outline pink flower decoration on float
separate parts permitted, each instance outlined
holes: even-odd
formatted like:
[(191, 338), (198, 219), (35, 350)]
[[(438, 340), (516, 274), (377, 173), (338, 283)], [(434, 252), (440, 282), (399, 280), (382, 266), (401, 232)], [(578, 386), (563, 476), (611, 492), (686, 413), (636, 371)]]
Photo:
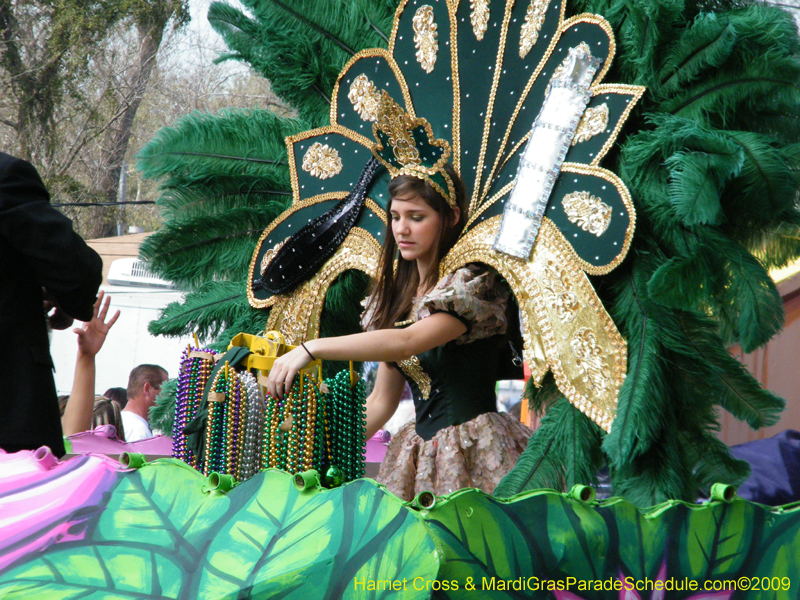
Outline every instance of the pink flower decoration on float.
[(48, 448), (42, 448), (34, 452), (25, 450), (10, 454), (0, 450), (0, 507), (0, 571), (15, 562), (44, 551), (55, 544), (80, 540), (86, 535), (84, 525), (96, 510), (96, 506), (103, 496), (117, 482), (119, 463), (104, 456), (77, 456), (63, 462), (54, 457)]

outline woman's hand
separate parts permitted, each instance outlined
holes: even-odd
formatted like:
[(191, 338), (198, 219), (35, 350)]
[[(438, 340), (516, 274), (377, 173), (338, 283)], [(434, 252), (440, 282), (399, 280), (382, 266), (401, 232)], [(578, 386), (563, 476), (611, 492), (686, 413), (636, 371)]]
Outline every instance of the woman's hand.
[(275, 360), (272, 368), (269, 373), (267, 385), (268, 393), (275, 398), (282, 399), (290, 391), (294, 379), (298, 372), (312, 361), (311, 357), (303, 347), (299, 346), (290, 352)]

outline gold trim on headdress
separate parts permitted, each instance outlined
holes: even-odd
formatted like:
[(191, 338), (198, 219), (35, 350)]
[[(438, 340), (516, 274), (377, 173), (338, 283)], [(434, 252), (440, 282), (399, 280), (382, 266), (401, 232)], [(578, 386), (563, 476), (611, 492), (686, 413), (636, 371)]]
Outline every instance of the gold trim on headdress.
[(428, 121), (423, 118), (411, 117), (390, 97), (386, 91), (382, 89), (377, 121), (373, 125), (373, 135), (377, 141), (372, 148), (372, 153), (388, 170), (392, 178), (402, 175), (412, 175), (429, 183), (447, 202), (452, 207), (456, 207), (456, 196), (454, 183), (444, 168), (451, 154), (451, 148), (447, 140), (436, 138)]

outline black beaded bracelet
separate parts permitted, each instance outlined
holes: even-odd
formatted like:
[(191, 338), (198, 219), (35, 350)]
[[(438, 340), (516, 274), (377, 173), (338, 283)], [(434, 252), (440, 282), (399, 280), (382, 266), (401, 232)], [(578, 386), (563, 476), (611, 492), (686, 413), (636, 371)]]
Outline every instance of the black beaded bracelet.
[(303, 348), (307, 353), (312, 360), (312, 361), (316, 361), (316, 359), (313, 355), (308, 349), (302, 341), (301, 344), (301, 345)]

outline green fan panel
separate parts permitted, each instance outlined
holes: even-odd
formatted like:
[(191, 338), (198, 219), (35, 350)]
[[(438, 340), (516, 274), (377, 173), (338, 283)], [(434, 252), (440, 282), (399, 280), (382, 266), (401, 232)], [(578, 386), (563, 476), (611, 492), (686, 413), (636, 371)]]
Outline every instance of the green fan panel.
[(589, 164), (593, 162), (602, 150), (603, 147), (618, 125), (628, 107), (635, 97), (632, 93), (618, 93), (604, 93), (592, 98), (586, 110), (604, 105), (608, 107), (609, 115), (608, 124), (604, 131), (585, 141), (572, 146), (568, 152), (566, 162)]
[[(409, 0), (399, 21), (394, 50), (394, 56), (406, 79), (416, 116), (424, 118), (431, 124), (435, 136), (452, 142), (452, 107), (453, 103), (451, 58), (450, 49), (450, 26), (449, 13), (446, 0)], [(413, 18), (423, 6), (430, 6), (433, 10), (433, 17), (436, 25), (438, 49), (433, 69), (430, 73), (426, 72), (418, 61), (414, 37)]]
[(401, 87), (397, 80), (395, 73), (391, 68), (385, 58), (381, 56), (362, 57), (340, 76), (338, 95), (335, 101), (337, 106), (336, 119), (337, 123), (372, 140), (372, 122), (363, 120), (348, 97), (352, 83), (363, 73), (375, 86), (379, 90), (385, 90), (394, 101), (407, 109)]
[[(608, 264), (614, 260), (624, 247), (625, 234), (630, 224), (630, 213), (616, 187), (610, 182), (596, 176), (562, 172), (555, 185), (545, 215), (555, 223), (580, 257), (593, 266), (600, 267)], [(579, 225), (569, 221), (562, 202), (565, 196), (573, 192), (589, 192), (611, 208), (611, 218), (607, 230), (599, 237), (582, 229)]]
[[(594, 56), (605, 58), (608, 54), (610, 40), (608, 34), (596, 23), (579, 22), (567, 30), (560, 39), (557, 47), (548, 60), (541, 74), (533, 85), (516, 120), (510, 126), (509, 140), (503, 149), (505, 163), (495, 174), (486, 198), (490, 198), (515, 178), (520, 157), (524, 143), (509, 160), (508, 155), (526, 135), (528, 135), (544, 101), (545, 92), (553, 73), (566, 57), (570, 48), (578, 46), (582, 42), (587, 42)], [(504, 107), (507, 123), (518, 98), (498, 93), (498, 109)], [(495, 145), (501, 134), (493, 135), (492, 141)], [(495, 147), (495, 152), (487, 155), (492, 157), (497, 155), (500, 147)]]
[[(471, 26), (464, 26), (470, 22), (470, 2), (461, 2), (456, 17), (460, 27), (458, 32), (461, 120), (461, 173), (470, 195), (474, 192), (482, 143), (486, 129), (491, 95), (501, 40), (504, 13), (499, 5), (491, 5), (489, 22), (482, 40), (478, 40)], [(507, 98), (519, 99), (529, 79), (544, 55), (550, 42), (558, 29), (562, 2), (552, 2), (547, 10), (547, 16), (539, 32), (537, 41), (523, 59), (519, 56), (520, 35), (529, 2), (516, 2), (510, 15), (503, 56), (502, 71), (498, 81), (496, 99), (501, 99), (500, 104), (495, 104), (491, 117), (486, 157), (484, 161), (483, 177), (487, 176), (497, 151), (498, 130), (504, 132), (510, 120), (513, 108), (509, 110)], [(535, 114), (528, 120), (531, 124)]]
[[(370, 149), (338, 133), (329, 133), (311, 137), (295, 143), (292, 148), (297, 172), (300, 199), (312, 198), (319, 195), (340, 192), (348, 193), (353, 188), (366, 164), (372, 156)], [(337, 174), (324, 179), (313, 175), (304, 168), (304, 159), (309, 150), (315, 143), (328, 146), (330, 150), (335, 151), (341, 163), (341, 171)]]
[[(477, 186), (477, 170), (481, 167), (480, 182), (483, 189), (494, 164), (516, 105), (533, 73), (545, 54), (552, 39), (557, 33), (561, 8), (561, 2), (554, 2), (548, 7), (546, 18), (538, 34), (537, 42), (524, 57), (520, 57), (520, 39), (529, 2), (516, 2), (511, 12), (504, 46), (500, 46), (503, 14), (498, 7), (492, 11), (488, 28), (483, 40), (477, 40), (471, 27), (461, 29), (459, 44), (462, 61), (461, 67), (462, 79), (462, 168), (472, 187)], [(462, 3), (458, 18), (460, 22), (469, 19), (469, 3)], [(497, 57), (502, 52), (501, 71), (493, 92), (493, 82), (496, 75)], [(486, 148), (482, 167), (478, 166), (479, 154), (485, 137)], [(528, 119), (531, 124), (535, 114)]]

